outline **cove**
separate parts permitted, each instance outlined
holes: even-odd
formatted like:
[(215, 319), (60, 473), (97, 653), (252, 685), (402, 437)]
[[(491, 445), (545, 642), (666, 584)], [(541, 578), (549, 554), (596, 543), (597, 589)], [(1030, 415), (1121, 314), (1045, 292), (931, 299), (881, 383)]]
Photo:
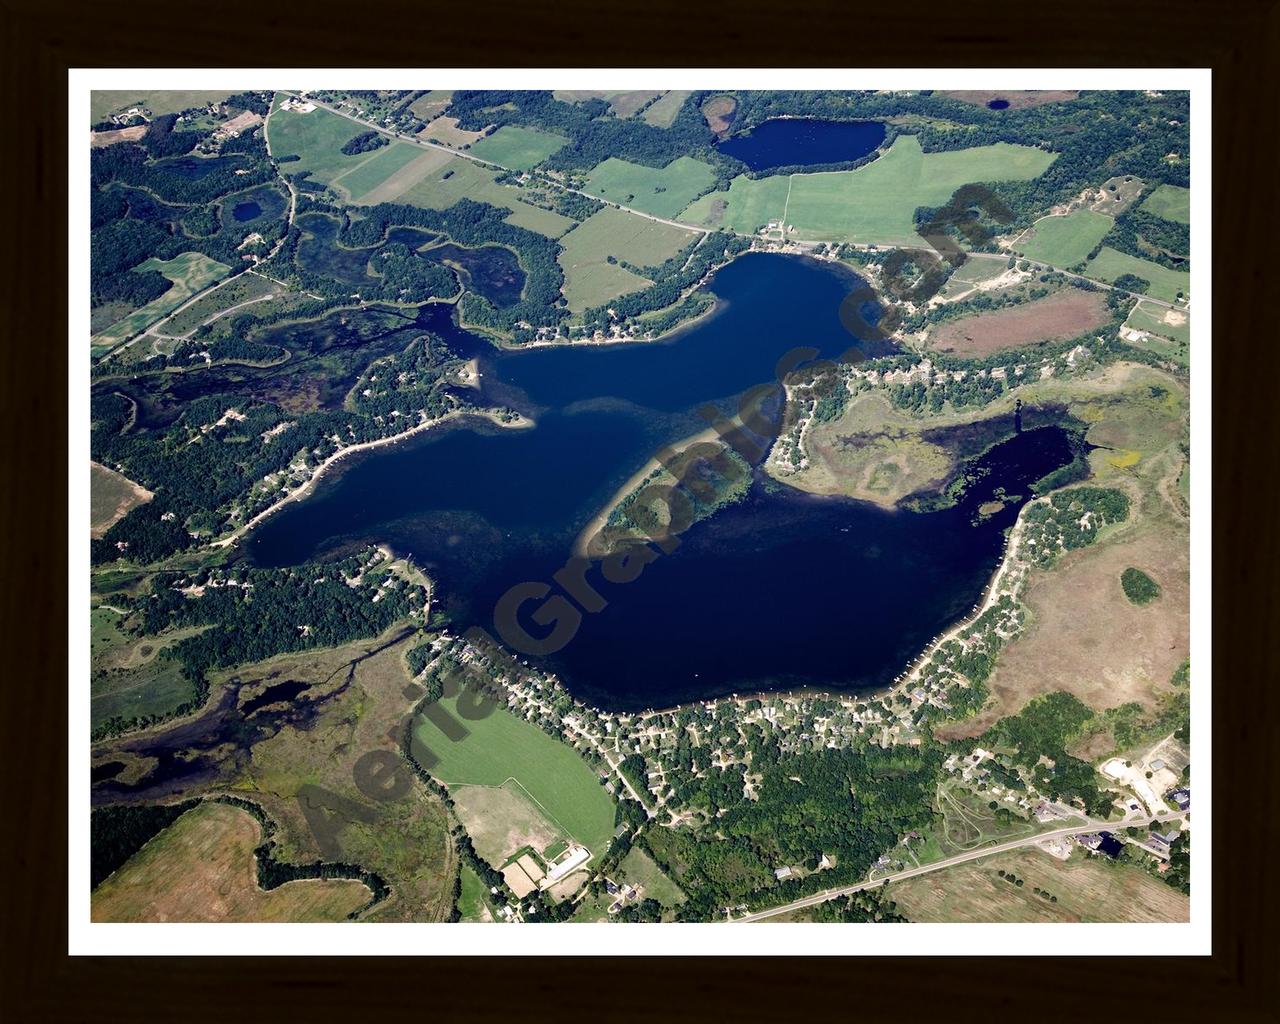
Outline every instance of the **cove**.
[[(718, 299), (716, 312), (662, 342), (501, 352), (459, 328), (434, 306), (430, 327), (461, 355), (479, 359), (483, 392), (478, 404), (509, 404), (537, 421), (534, 429), (507, 430), (479, 421), (459, 421), (406, 442), (353, 457), (340, 475), (326, 478), (306, 500), (285, 507), (246, 538), (245, 554), (261, 565), (290, 565), (376, 542), (410, 555), (439, 582), (443, 607), (456, 629), (476, 623), (492, 631), (495, 602), (514, 584), (549, 580), (569, 556), (578, 532), (659, 447), (706, 428), (700, 407), (731, 408), (746, 389), (773, 380), (778, 359), (798, 345), (835, 359), (853, 342), (839, 321), (839, 305), (859, 281), (851, 272), (830, 263), (773, 254), (748, 254), (718, 272), (709, 286)], [(599, 587), (608, 606), (584, 620), (569, 644), (546, 660), (574, 694), (608, 710), (634, 710), (757, 690), (813, 688), (861, 691), (884, 686), (930, 639), (977, 603), (1001, 556), (1005, 535), (1032, 482), (1073, 459), (1066, 431), (1052, 427), (1026, 431), (988, 450), (957, 504), (925, 514), (885, 510), (852, 500), (812, 497), (758, 475), (745, 500), (690, 528), (673, 554), (662, 556), (630, 584)], [(1012, 497), (989, 519), (975, 512), (999, 488)]]
[(763, 122), (745, 133), (733, 135), (717, 144), (718, 151), (742, 161), (753, 171), (762, 171), (784, 166), (808, 166), (850, 162), (873, 153), (885, 138), (885, 125), (875, 121), (836, 121), (806, 118), (775, 118)]

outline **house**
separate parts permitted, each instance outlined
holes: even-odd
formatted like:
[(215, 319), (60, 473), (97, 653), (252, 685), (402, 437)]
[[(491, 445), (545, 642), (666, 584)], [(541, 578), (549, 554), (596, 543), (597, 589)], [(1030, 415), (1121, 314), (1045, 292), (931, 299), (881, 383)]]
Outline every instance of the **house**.
[(1167, 845), (1171, 845), (1177, 839), (1180, 834), (1180, 829), (1176, 824), (1153, 822), (1150, 826), (1150, 838), (1153, 840), (1158, 840)]
[(1185, 811), (1189, 809), (1190, 801), (1190, 794), (1188, 789), (1177, 789), (1168, 794), (1168, 799), (1171, 800), (1180, 811)]
[(784, 880), (792, 875), (792, 870), (790, 866), (784, 866), (774, 870), (775, 878), (780, 881)]

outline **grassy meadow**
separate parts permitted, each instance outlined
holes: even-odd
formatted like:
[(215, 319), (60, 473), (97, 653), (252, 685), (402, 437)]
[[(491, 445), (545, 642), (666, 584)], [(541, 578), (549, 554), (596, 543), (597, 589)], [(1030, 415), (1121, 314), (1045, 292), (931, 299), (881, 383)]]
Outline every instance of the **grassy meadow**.
[(523, 171), (530, 170), (566, 144), (569, 140), (561, 136), (531, 128), (506, 124), (491, 135), (479, 140), (471, 146), (470, 152), (476, 156), (508, 168)]
[(1044, 217), (1037, 221), (1017, 245), (1018, 252), (1030, 259), (1059, 267), (1070, 267), (1085, 260), (1093, 249), (1110, 230), (1114, 222), (1109, 216), (1089, 210), (1081, 209), (1064, 216)]
[(679, 157), (662, 169), (649, 167), (611, 157), (594, 168), (588, 176), (584, 191), (599, 198), (664, 218), (673, 218), (716, 179), (713, 169), (705, 163), (690, 157)]
[(1141, 208), (1147, 212), (1164, 219), (1190, 225), (1190, 190), (1186, 188), (1162, 183), (1143, 202)]
[(440, 760), (430, 771), (446, 785), (500, 787), (509, 779), (514, 779), (550, 820), (597, 855), (603, 853), (615, 828), (613, 802), (590, 768), (572, 748), (558, 741), (533, 725), (499, 707), (482, 719), (467, 720), (457, 713), (456, 698), (444, 698), (439, 705), (467, 728), (470, 734), (455, 743), (449, 739), (427, 718), (418, 719), (417, 735)]
[(1173, 303), (1181, 292), (1183, 299), (1190, 295), (1190, 273), (1169, 269), (1153, 262), (1128, 255), (1105, 245), (1097, 256), (1089, 262), (1085, 271), (1088, 276), (1111, 283), (1124, 274), (1131, 274), (1148, 281), (1150, 285), (1146, 293), (1154, 298)]
[(187, 252), (165, 261), (151, 257), (133, 269), (140, 272), (156, 270), (174, 283), (165, 293), (126, 316), (92, 338), (92, 349), (102, 350), (113, 346), (141, 332), (180, 306), (194, 295), (220, 280), (231, 272), (231, 268), (201, 253)]

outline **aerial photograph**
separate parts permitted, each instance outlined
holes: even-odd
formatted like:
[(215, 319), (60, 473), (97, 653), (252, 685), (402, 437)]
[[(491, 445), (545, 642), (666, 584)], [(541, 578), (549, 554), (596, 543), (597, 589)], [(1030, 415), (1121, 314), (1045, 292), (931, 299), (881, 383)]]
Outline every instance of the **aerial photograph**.
[[(87, 246), (88, 333), (72, 337), (89, 458), (89, 539), (74, 516), (89, 600), (71, 610), (90, 676), (72, 675), (73, 742), (85, 764), (75, 804), (89, 875), (71, 874), (90, 922), (492, 924), (596, 924), (602, 940), (627, 923), (777, 924), (1191, 922), (1191, 90), (340, 89), (300, 72), (295, 89), (94, 90), (71, 133), (89, 172), (81, 259)], [(742, 929), (783, 938), (809, 929)]]

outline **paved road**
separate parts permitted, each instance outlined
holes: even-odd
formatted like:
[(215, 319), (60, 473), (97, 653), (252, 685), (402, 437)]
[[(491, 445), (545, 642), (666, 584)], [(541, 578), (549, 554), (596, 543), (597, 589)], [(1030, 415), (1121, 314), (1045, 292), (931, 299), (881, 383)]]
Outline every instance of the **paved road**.
[(1027, 846), (1046, 840), (1102, 831), (1109, 831), (1136, 826), (1141, 827), (1156, 821), (1178, 820), (1184, 816), (1180, 813), (1170, 813), (1165, 815), (1130, 818), (1115, 822), (1092, 821), (1087, 824), (1068, 827), (975, 850), (877, 879), (819, 893), (787, 904), (753, 913), (734, 919), (734, 923), (748, 923), (762, 920), (794, 910), (817, 905), (835, 898), (884, 885), (890, 882), (902, 880)]

